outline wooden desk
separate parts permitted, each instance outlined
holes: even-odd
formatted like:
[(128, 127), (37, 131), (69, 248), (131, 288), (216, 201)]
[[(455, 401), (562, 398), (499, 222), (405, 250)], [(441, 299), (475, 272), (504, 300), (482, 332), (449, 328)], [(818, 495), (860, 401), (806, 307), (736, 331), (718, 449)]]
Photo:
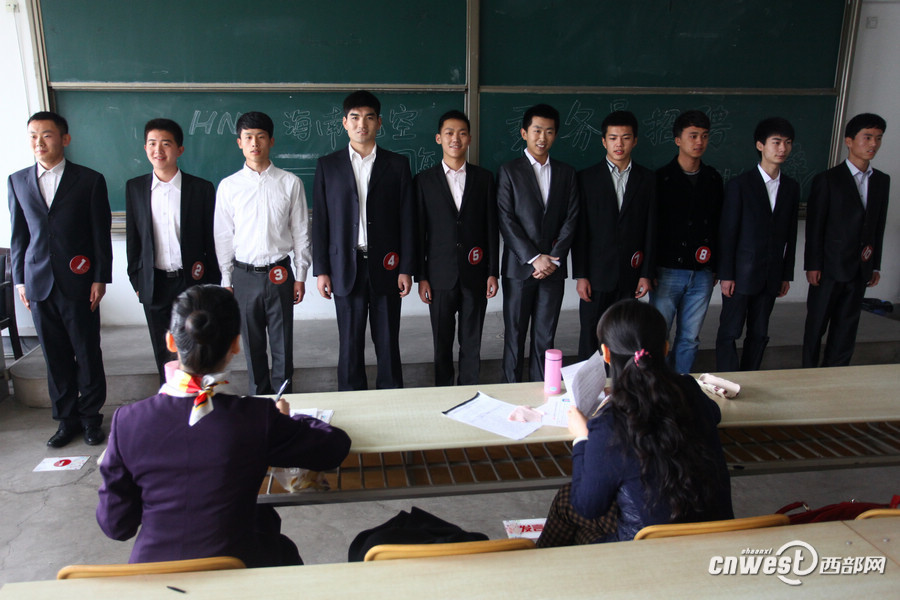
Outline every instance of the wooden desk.
[[(800, 578), (801, 585), (789, 586), (774, 575), (710, 575), (709, 570), (712, 556), (740, 556), (743, 549), (772, 549), (773, 556), (784, 544), (797, 540), (810, 544), (820, 557), (884, 556), (848, 523), (835, 522), (676, 538), (464, 556), (197, 573), (6, 584), (0, 591), (0, 600), (19, 598), (65, 600), (180, 598), (178, 593), (166, 589), (167, 584), (185, 590), (193, 598), (223, 599), (265, 597), (269, 599), (322, 598), (356, 598), (395, 600), (430, 598), (502, 599), (561, 598), (573, 599), (618, 598), (786, 598), (844, 599), (864, 595), (875, 598), (895, 597), (900, 586), (900, 566), (886, 559), (884, 574), (822, 575), (817, 572)], [(900, 537), (900, 519), (882, 519), (878, 526), (884, 536)]]
[[(517, 442), (444, 417), (442, 412), (474, 396), (479, 390), (508, 403), (537, 407), (545, 402), (541, 383), (491, 385), (329, 393), (297, 394), (287, 396), (294, 408), (334, 409), (333, 423), (346, 430), (352, 439), (351, 458), (331, 481), (332, 493), (263, 494), (260, 502), (281, 505), (497, 492), (505, 490), (551, 489), (569, 480), (571, 435), (566, 428), (545, 427)], [(900, 364), (857, 367), (728, 373), (723, 376), (741, 384), (743, 390), (736, 400), (719, 399), (723, 445), (733, 474), (764, 473), (900, 463), (900, 425), (880, 421), (900, 421), (900, 404), (895, 383), (900, 380)], [(846, 426), (830, 424), (877, 422)]]
[(718, 402), (722, 410), (722, 427), (823, 424), (836, 423), (884, 421), (900, 421), (900, 364), (726, 373), (720, 376), (741, 384), (741, 393), (733, 400), (721, 399)]

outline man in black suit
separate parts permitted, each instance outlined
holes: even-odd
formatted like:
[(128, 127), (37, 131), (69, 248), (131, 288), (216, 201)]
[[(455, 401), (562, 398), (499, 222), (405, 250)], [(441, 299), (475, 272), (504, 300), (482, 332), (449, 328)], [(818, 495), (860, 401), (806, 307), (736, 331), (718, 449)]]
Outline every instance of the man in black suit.
[(442, 163), (420, 173), (414, 179), (417, 197), (419, 249), (418, 288), (420, 299), (429, 305), (433, 335), (435, 386), (452, 385), (454, 376), (452, 352), (458, 313), (459, 363), (459, 385), (473, 385), (478, 383), (482, 332), (487, 303), (498, 292), (499, 238), (493, 177), (491, 172), (465, 161), (471, 139), (469, 121), (464, 113), (453, 109), (440, 117), (436, 141), (443, 149)]
[(64, 149), (70, 142), (66, 120), (55, 112), (38, 112), (28, 120), (28, 130), (37, 164), (12, 174), (7, 181), (12, 230), (11, 247), (12, 274), (21, 301), (31, 311), (47, 365), (49, 393), (58, 430), (46, 443), (53, 448), (63, 447), (83, 430), (85, 442), (90, 445), (101, 444), (105, 438), (100, 411), (106, 399), (106, 384), (100, 345), (100, 323), (99, 304), (111, 279), (112, 255), (110, 231), (111, 216), (105, 179), (99, 173), (65, 160)]
[[(760, 160), (759, 166), (727, 182), (719, 232), (719, 273), (722, 296), (722, 309), (716, 343), (717, 371), (759, 370), (768, 340), (768, 323), (776, 299), (788, 293), (794, 270), (800, 188), (796, 181), (781, 172), (781, 167), (790, 155), (794, 134), (793, 126), (784, 118), (763, 119), (756, 127), (754, 137)], [(746, 320), (747, 332), (739, 362), (735, 342), (742, 333)]]
[(127, 270), (131, 284), (143, 306), (161, 383), (165, 382), (164, 365), (177, 356), (166, 348), (165, 333), (169, 327), (173, 302), (181, 292), (193, 285), (203, 283), (220, 284), (220, 274), (216, 258), (213, 233), (215, 190), (211, 182), (190, 175), (180, 170), (177, 161), (184, 151), (182, 129), (175, 121), (160, 118), (148, 121), (144, 127), (145, 151), (153, 172), (129, 180), (126, 185), (126, 232)]
[(809, 285), (802, 362), (803, 367), (819, 367), (821, 340), (827, 328), (829, 334), (821, 366), (844, 366), (849, 364), (853, 353), (865, 288), (876, 286), (880, 279), (880, 267), (889, 196), (890, 177), (881, 171), (873, 169), (870, 163), (880, 147), (887, 122), (876, 114), (863, 113), (850, 120), (845, 129), (845, 144), (848, 148), (848, 158), (842, 163), (816, 176), (813, 182), (807, 209), (805, 268)]
[(409, 163), (405, 157), (376, 146), (375, 138), (381, 126), (380, 103), (374, 95), (365, 90), (349, 94), (343, 104), (343, 125), (350, 139), (349, 147), (318, 159), (314, 182), (313, 230), (313, 266), (319, 292), (326, 299), (334, 297), (339, 333), (338, 390), (364, 390), (368, 387), (364, 356), (366, 320), (368, 314), (377, 360), (376, 387), (380, 389), (403, 387), (402, 370), (399, 349), (400, 302), (411, 290), (415, 261), (415, 202)]
[(499, 225), (504, 242), (502, 284), (505, 334), (503, 364), (503, 382), (518, 382), (523, 380), (525, 340), (530, 328), (530, 378), (534, 381), (543, 380), (545, 351), (553, 347), (564, 290), (567, 256), (574, 238), (578, 211), (578, 193), (574, 168), (560, 161), (550, 159), (549, 153), (559, 129), (559, 112), (547, 104), (538, 104), (525, 111), (520, 133), (526, 144), (525, 155), (505, 164), (499, 169), (497, 198)]
[(579, 342), (579, 360), (587, 360), (598, 348), (596, 330), (600, 318), (607, 308), (620, 299), (644, 297), (650, 291), (654, 258), (656, 217), (655, 176), (652, 171), (632, 161), (631, 154), (637, 143), (638, 121), (630, 111), (613, 111), (601, 123), (602, 142), (607, 152), (605, 160), (580, 172), (578, 176), (581, 200), (581, 210), (573, 251), (573, 276), (577, 281), (577, 291), (580, 298), (579, 309), (581, 328)]

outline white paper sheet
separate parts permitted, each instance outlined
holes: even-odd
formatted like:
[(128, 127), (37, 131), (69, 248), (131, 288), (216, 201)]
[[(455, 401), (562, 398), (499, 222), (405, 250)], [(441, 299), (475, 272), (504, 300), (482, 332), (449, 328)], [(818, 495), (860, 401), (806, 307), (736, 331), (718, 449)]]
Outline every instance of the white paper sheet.
[(479, 391), (475, 397), (448, 410), (443, 413), (451, 419), (468, 424), (501, 436), (516, 440), (523, 439), (541, 427), (543, 422), (515, 422), (508, 419), (515, 405), (495, 399)]
[(68, 457), (48, 457), (43, 459), (33, 470), (33, 472), (46, 471), (80, 470), (91, 456), (70, 456)]
[(537, 408), (538, 411), (544, 413), (543, 417), (542, 424), (551, 426), (568, 428), (568, 419), (567, 414), (569, 409), (573, 404), (572, 399), (567, 394), (549, 398), (547, 403)]
[(546, 518), (535, 518), (533, 519), (524, 519), (504, 520), (503, 524), (509, 538), (524, 538), (538, 540), (546, 522)]
[(334, 409), (321, 409), (313, 408), (293, 409), (290, 410), (290, 416), (304, 415), (316, 418), (325, 422), (326, 423), (330, 423), (334, 413)]
[(566, 396), (572, 398), (580, 411), (585, 415), (589, 417), (593, 415), (600, 403), (602, 394), (606, 383), (605, 365), (601, 354), (598, 350), (588, 360), (573, 364), (563, 368), (562, 373), (566, 386)]

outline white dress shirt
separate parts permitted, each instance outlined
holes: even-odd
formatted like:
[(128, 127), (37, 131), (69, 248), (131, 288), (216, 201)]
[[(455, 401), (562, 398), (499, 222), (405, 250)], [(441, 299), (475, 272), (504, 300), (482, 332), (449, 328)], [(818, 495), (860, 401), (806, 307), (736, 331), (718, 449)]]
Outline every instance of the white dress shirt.
[(367, 249), (367, 220), (366, 216), (368, 187), (377, 151), (377, 144), (368, 156), (363, 157), (348, 144), (351, 163), (357, 187), (359, 202), (359, 229), (358, 234), (357, 247), (361, 249)]
[(465, 161), (459, 170), (454, 170), (450, 167), (442, 160), (441, 164), (454, 202), (458, 211), (460, 210), (466, 182), (466, 164)]
[(222, 180), (217, 189), (214, 228), (216, 251), (224, 287), (232, 287), (233, 260), (257, 266), (266, 266), (280, 261), (292, 251), (297, 281), (305, 281), (311, 258), (307, 204), (303, 184), (297, 176), (276, 167), (271, 163), (264, 172), (258, 173), (246, 165), (238, 172)]
[(37, 163), (37, 174), (39, 186), (42, 195), (48, 208), (50, 208), (65, 168), (66, 162), (65, 157), (62, 161), (50, 169), (46, 169), (39, 163)]
[(780, 170), (777, 178), (771, 178), (759, 164), (758, 169), (762, 177), (766, 187), (771, 211), (774, 212), (776, 203), (777, 195), (780, 184)]
[(154, 172), (151, 179), (151, 211), (154, 241), (154, 268), (166, 271), (176, 271), (182, 269), (182, 261), (180, 244), (181, 234), (181, 197), (182, 175), (179, 169), (169, 182), (162, 182)]
[(550, 160), (549, 156), (543, 165), (536, 160), (526, 149), (525, 154), (531, 165), (538, 183), (541, 193), (544, 206), (545, 208), (548, 201), (551, 182), (551, 171)]
[(866, 171), (862, 171), (855, 166), (848, 158), (846, 163), (853, 177), (860, 195), (860, 198), (864, 209), (867, 209), (867, 202), (868, 182), (870, 177), (873, 172), (873, 166), (869, 165)]
[(630, 161), (628, 165), (624, 170), (620, 170), (616, 165), (607, 159), (607, 164), (612, 177), (617, 198), (618, 209), (621, 211), (623, 205), (625, 192), (634, 161)]

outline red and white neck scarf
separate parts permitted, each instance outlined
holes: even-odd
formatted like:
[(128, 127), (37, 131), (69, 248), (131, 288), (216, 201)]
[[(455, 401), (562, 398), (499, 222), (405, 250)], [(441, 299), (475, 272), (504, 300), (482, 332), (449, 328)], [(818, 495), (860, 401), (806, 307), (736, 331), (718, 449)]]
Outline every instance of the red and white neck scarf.
[(160, 388), (160, 392), (175, 397), (195, 397), (189, 419), (189, 426), (193, 426), (204, 417), (213, 411), (213, 401), (214, 389), (217, 385), (229, 383), (224, 379), (226, 373), (215, 373), (203, 375), (193, 375), (182, 370), (176, 369), (167, 369), (167, 379), (165, 384)]

